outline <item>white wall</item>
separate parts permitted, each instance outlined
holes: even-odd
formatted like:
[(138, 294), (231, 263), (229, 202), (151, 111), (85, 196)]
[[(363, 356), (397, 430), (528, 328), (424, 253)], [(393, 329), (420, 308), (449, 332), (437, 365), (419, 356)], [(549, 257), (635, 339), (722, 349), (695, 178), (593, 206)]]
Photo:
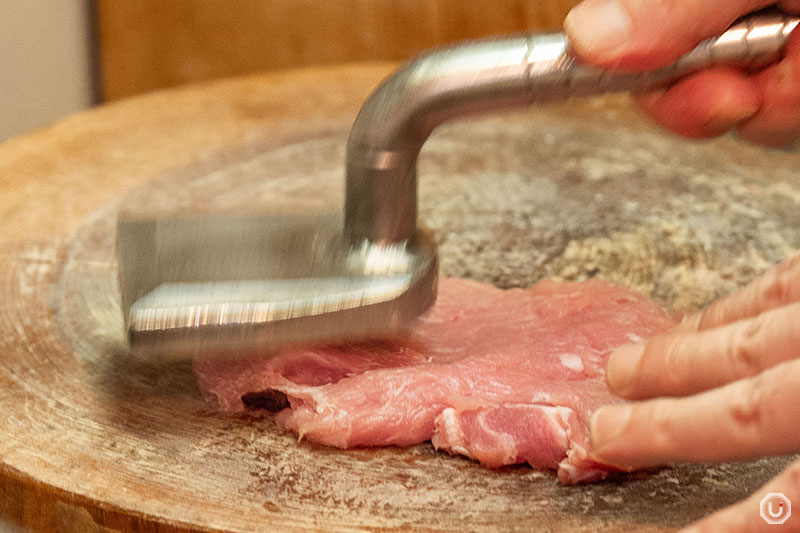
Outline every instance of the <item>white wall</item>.
[(93, 101), (92, 42), (88, 0), (0, 0), (0, 142), (8, 138), (47, 124), (91, 105)]

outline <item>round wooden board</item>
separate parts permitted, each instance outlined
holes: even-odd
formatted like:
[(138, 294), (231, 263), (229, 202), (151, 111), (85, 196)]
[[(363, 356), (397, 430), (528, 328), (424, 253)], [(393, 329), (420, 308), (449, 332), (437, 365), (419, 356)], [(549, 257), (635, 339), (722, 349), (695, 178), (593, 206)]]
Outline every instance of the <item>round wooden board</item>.
[[(189, 364), (162, 365), (136, 360), (125, 351), (113, 248), (115, 219), (120, 207), (141, 212), (247, 210), (261, 209), (301, 211), (338, 208), (342, 199), (344, 141), (359, 104), (392, 65), (365, 65), (286, 72), (226, 81), (153, 94), (90, 111), (0, 146), (0, 430), (0, 526), (46, 531), (669, 531), (748, 495), (785, 466), (786, 457), (733, 465), (687, 465), (588, 486), (561, 487), (552, 474), (519, 467), (492, 471), (466, 460), (434, 452), (428, 444), (411, 448), (341, 451), (301, 442), (277, 429), (268, 415), (220, 416), (197, 393)], [(729, 138), (699, 145), (664, 135), (638, 117), (625, 98), (615, 97), (536, 109), (525, 113), (460, 122), (440, 129), (428, 144), (420, 162), (421, 218), (439, 241), (443, 273), (491, 281), (501, 286), (528, 285), (543, 277), (579, 279), (595, 276), (635, 287), (675, 310), (696, 308), (744, 283), (800, 248), (800, 182), (795, 176), (797, 153), (760, 151)]]

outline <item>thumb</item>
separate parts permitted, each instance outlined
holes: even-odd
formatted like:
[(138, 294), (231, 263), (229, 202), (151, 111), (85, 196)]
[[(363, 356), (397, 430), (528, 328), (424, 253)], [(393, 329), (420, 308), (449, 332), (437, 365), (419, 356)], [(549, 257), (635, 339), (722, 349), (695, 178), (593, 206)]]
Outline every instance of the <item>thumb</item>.
[(722, 32), (741, 16), (775, 3), (769, 0), (585, 0), (569, 13), (564, 24), (565, 30), (576, 53), (585, 60), (604, 67), (631, 70), (653, 69), (667, 65), (694, 47), (703, 40)]

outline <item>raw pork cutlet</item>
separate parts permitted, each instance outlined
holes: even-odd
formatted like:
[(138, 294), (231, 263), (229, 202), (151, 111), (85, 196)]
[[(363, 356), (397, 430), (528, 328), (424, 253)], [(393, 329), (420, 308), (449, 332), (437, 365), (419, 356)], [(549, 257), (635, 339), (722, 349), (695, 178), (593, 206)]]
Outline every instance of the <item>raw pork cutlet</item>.
[(596, 281), (580, 283), (541, 282), (529, 290), (503, 290), (470, 280), (442, 279), (436, 306), (401, 339), (362, 343), (294, 348), (250, 358), (195, 360), (194, 367), (201, 391), (226, 412), (246, 409), (242, 397), (262, 392), (272, 398), (278, 390), (288, 398), (288, 407), (279, 412), (277, 421), (303, 438), (340, 448), (391, 445), (403, 446), (430, 440), (436, 448), (473, 458), (492, 468), (526, 462), (537, 468), (556, 469), (563, 484), (601, 479), (613, 468), (594, 461), (587, 449), (589, 415), (600, 405), (616, 401), (604, 383), (604, 365), (612, 348), (671, 328), (675, 321), (653, 302), (629, 290)]

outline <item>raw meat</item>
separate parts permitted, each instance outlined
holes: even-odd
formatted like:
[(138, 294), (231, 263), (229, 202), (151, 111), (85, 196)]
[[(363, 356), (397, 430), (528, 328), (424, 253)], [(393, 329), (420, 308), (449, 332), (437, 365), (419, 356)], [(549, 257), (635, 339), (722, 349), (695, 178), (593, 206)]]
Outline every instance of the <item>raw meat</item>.
[(470, 457), (492, 467), (526, 462), (537, 468), (557, 469), (560, 481), (570, 483), (600, 479), (613, 469), (594, 460), (587, 449), (589, 416), (598, 406), (615, 401), (604, 381), (604, 364), (613, 347), (672, 328), (674, 320), (650, 300), (628, 290), (596, 281), (580, 283), (541, 282), (529, 290), (502, 290), (472, 280), (442, 279), (436, 306), (402, 338), (357, 344), (286, 349), (274, 354), (235, 360), (195, 360), (194, 368), (201, 391), (226, 412), (246, 409), (244, 401), (263, 391), (274, 405), (276, 390), (286, 395), (289, 405), (278, 413), (278, 422), (303, 438), (340, 448), (391, 445), (409, 445), (430, 440), (436, 448)]

